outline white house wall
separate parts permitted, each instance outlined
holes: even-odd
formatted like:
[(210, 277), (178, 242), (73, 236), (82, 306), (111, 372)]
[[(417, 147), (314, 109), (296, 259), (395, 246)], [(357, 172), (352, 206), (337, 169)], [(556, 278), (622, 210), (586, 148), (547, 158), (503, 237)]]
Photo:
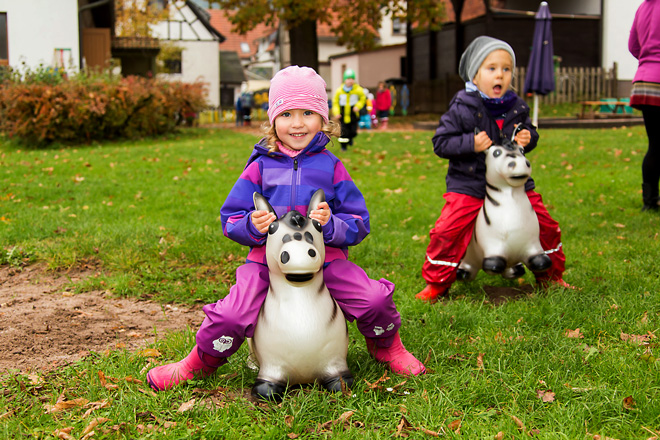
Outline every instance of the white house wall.
[(638, 64), (636, 59), (631, 55), (628, 49), (628, 39), (636, 11), (643, 0), (629, 0), (624, 2), (620, 0), (604, 0), (603, 13), (603, 67), (611, 67), (615, 61), (618, 66), (618, 79), (624, 81), (631, 81), (634, 76)]
[(401, 44), (406, 43), (405, 24), (402, 30), (403, 30), (403, 34), (393, 34), (393, 22), (391, 14), (389, 15), (383, 15), (381, 26), (379, 29), (380, 45), (384, 46), (388, 46), (397, 44)]
[(173, 79), (177, 79), (183, 82), (192, 83), (199, 81), (206, 83), (208, 93), (207, 98), (209, 105), (216, 107), (220, 107), (220, 65), (218, 45), (217, 41), (201, 42), (196, 42), (185, 41), (181, 42), (174, 42), (177, 46), (183, 49), (182, 54), (182, 74), (172, 75), (168, 75)]
[(343, 83), (343, 70), (350, 68), (356, 72), (356, 81), (363, 87), (368, 87), (373, 94), (379, 81), (383, 81), (393, 78), (400, 78), (401, 74), (401, 64), (400, 59), (406, 56), (406, 50), (405, 45), (397, 45), (368, 52), (354, 53), (343, 56), (333, 57), (331, 60), (332, 93)]
[(220, 107), (220, 58), (218, 46), (218, 42), (209, 31), (187, 6), (180, 0), (175, 3), (180, 6), (180, 10), (174, 7), (170, 9), (170, 22), (161, 22), (151, 28), (154, 36), (161, 40), (168, 41), (182, 49), (181, 74), (160, 75), (163, 77), (188, 83), (199, 81), (207, 83), (207, 99), (209, 106)]
[(76, 0), (0, 0), (0, 12), (7, 12), (8, 51), (9, 65), (16, 69), (23, 70), (23, 62), (29, 69), (34, 69), (40, 66), (54, 66), (55, 49), (66, 49), (65, 68), (70, 71), (77, 71), (79, 67), (78, 5)]

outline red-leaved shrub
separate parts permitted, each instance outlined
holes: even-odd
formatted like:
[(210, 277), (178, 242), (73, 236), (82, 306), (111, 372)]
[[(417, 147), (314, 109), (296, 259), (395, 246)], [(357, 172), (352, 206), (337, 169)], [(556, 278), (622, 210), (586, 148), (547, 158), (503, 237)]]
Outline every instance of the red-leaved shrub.
[(94, 140), (149, 137), (173, 131), (177, 125), (183, 122), (185, 116), (202, 110), (206, 107), (205, 96), (205, 85), (201, 83), (190, 84), (138, 77), (114, 78), (106, 76), (86, 79), (82, 77), (53, 84), (38, 82), (5, 81), (0, 84), (0, 130), (11, 138), (16, 138), (27, 144), (38, 146), (54, 142), (70, 143), (87, 142)]

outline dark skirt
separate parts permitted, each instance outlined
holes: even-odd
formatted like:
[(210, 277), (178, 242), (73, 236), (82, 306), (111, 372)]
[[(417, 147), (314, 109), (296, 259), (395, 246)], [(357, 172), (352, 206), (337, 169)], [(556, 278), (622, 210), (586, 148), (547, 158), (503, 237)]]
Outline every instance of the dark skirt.
[(638, 81), (633, 83), (630, 101), (630, 105), (635, 108), (639, 108), (645, 106), (660, 106), (660, 83)]

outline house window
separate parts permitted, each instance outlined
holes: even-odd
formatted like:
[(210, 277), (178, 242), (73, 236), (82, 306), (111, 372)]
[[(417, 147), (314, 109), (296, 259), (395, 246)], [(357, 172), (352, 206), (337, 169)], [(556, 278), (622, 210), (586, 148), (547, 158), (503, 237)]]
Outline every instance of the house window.
[(399, 18), (393, 18), (392, 23), (392, 34), (395, 35), (401, 35), (405, 34), (405, 22)]
[(148, 0), (148, 6), (156, 8), (157, 11), (161, 12), (166, 9), (167, 5), (167, 0)]
[(8, 45), (7, 22), (7, 13), (0, 13), (0, 65), (8, 65)]
[(172, 44), (165, 43), (161, 45), (161, 49), (157, 57), (157, 65), (158, 73), (175, 74), (182, 74), (182, 48)]

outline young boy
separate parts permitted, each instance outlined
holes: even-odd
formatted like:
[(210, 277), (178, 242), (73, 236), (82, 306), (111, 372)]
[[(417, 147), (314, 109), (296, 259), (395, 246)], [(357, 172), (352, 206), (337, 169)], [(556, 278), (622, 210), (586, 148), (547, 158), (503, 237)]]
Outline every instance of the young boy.
[[(536, 147), (539, 136), (529, 117), (529, 106), (510, 89), (515, 63), (515, 54), (510, 45), (503, 41), (485, 36), (479, 36), (469, 45), (462, 56), (459, 65), (459, 74), (466, 83), (466, 87), (455, 95), (448, 110), (442, 117), (433, 139), (434, 151), (440, 157), (449, 159), (449, 168), (446, 178), (447, 192), (444, 196), (446, 202), (434, 227), (430, 232), (430, 241), (421, 273), (428, 285), (415, 297), (424, 301), (433, 302), (447, 293), (456, 278), (456, 271), (471, 239), (475, 221), (486, 194), (485, 161), (484, 151), (494, 143), (504, 138), (510, 139), (515, 131), (515, 142), (529, 152)], [(526, 184), (525, 189), (539, 222), (541, 245), (552, 260), (552, 266), (547, 272), (535, 274), (538, 284), (545, 286), (552, 282), (565, 287), (571, 287), (561, 279), (565, 266), (565, 257), (562, 249), (560, 228), (557, 222), (551, 218), (539, 194), (534, 191), (534, 181), (530, 178)]]
[(341, 146), (341, 151), (346, 151), (348, 147), (353, 145), (353, 140), (358, 134), (359, 112), (366, 104), (366, 96), (362, 87), (356, 83), (356, 77), (355, 72), (351, 69), (347, 69), (343, 75), (344, 82), (335, 92), (333, 97), (332, 106), (333, 117), (340, 122), (341, 128), (341, 134), (338, 140)]

